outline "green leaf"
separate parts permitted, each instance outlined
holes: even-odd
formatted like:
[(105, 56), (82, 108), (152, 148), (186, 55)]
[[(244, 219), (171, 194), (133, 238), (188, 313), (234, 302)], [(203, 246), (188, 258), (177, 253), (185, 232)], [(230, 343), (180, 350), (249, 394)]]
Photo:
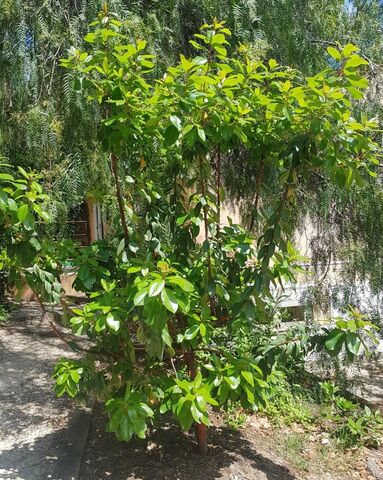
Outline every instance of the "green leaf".
[(40, 206), (38, 204), (34, 204), (33, 207), (35, 211), (39, 216), (41, 218), (45, 221), (49, 221), (50, 220), (50, 216), (49, 215), (46, 211), (42, 210)]
[(206, 141), (206, 137), (205, 130), (201, 128), (198, 128), (197, 131), (199, 138), (203, 141), (201, 142), (205, 142)]
[(205, 337), (207, 332), (207, 329), (205, 324), (204, 323), (200, 323), (199, 326), (200, 332), (202, 337)]
[(356, 52), (360, 49), (358, 47), (352, 44), (347, 44), (342, 50), (342, 52), (343, 56), (348, 57), (354, 52)]
[(255, 397), (253, 391), (245, 385), (244, 388), (244, 389), (246, 393), (247, 399), (251, 404), (255, 404)]
[(227, 50), (221, 45), (217, 44), (213, 44), (213, 47), (216, 52), (220, 55), (224, 57), (227, 55)]
[(36, 251), (40, 251), (41, 249), (41, 245), (39, 241), (38, 241), (36, 237), (32, 237), (29, 241), (30, 244), (34, 247)]
[(153, 297), (159, 295), (163, 289), (165, 285), (165, 281), (162, 279), (158, 279), (160, 280), (155, 280), (150, 284), (149, 289), (149, 297)]
[(197, 324), (190, 327), (185, 331), (185, 336), (184, 334), (185, 339), (190, 341), (191, 340), (196, 337), (200, 329), (198, 324), (197, 326)]
[(247, 371), (241, 371), (241, 374), (248, 383), (252, 386), (254, 386), (254, 378), (251, 372)]
[(361, 341), (359, 337), (356, 333), (350, 332), (346, 333), (346, 338), (345, 343), (347, 348), (352, 354), (357, 355), (360, 349), (361, 345)]
[(335, 174), (335, 179), (337, 186), (341, 187), (341, 188), (345, 186), (347, 178), (346, 173), (343, 168), (338, 168)]
[(325, 343), (326, 349), (330, 351), (334, 351), (338, 349), (338, 345), (340, 344), (341, 346), (343, 339), (344, 341), (345, 333), (343, 332), (339, 332), (339, 330), (333, 330), (330, 334), (328, 339)]
[(118, 247), (117, 248), (117, 256), (118, 256), (122, 253), (125, 248), (125, 239), (122, 239), (119, 243)]
[(320, 118), (316, 118), (312, 120), (310, 127), (310, 133), (314, 134), (312, 135), (317, 135), (321, 130), (321, 120)]
[(357, 100), (361, 100), (363, 98), (364, 94), (358, 89), (351, 85), (350, 85), (346, 87), (346, 88), (353, 98)]
[(358, 67), (362, 65), (367, 65), (368, 63), (368, 61), (357, 55), (352, 55), (347, 61), (344, 68), (346, 69), (350, 68), (354, 68)]
[(28, 213), (25, 219), (24, 218), (23, 224), (26, 230), (33, 230), (35, 227), (35, 219), (33, 215), (29, 212)]
[(166, 326), (162, 331), (161, 333), (161, 337), (165, 344), (170, 347), (172, 346), (172, 340), (171, 338), (168, 330)]
[(191, 413), (190, 408), (191, 403), (188, 401), (183, 404), (183, 405), (178, 416), (179, 421), (182, 429), (186, 431), (190, 429), (193, 423), (193, 417)]
[(141, 51), (146, 48), (147, 42), (145, 40), (142, 40), (138, 41), (136, 45), (137, 51)]
[(116, 332), (120, 329), (120, 321), (114, 317), (113, 313), (111, 312), (107, 313), (106, 322), (110, 329)]
[(338, 61), (341, 60), (341, 54), (338, 50), (333, 47), (329, 46), (327, 49), (327, 51), (331, 57)]
[(29, 210), (28, 205), (26, 204), (22, 204), (18, 209), (18, 218), (20, 222), (24, 222), (28, 214)]
[(176, 299), (173, 293), (169, 290), (165, 288), (163, 288), (161, 292), (161, 297), (163, 304), (171, 313), (175, 313), (178, 309), (178, 304)]
[(278, 62), (274, 59), (270, 59), (268, 63), (269, 63), (269, 68), (272, 70), (278, 66)]
[(256, 309), (254, 303), (250, 300), (248, 300), (245, 304), (243, 308), (244, 313), (246, 317), (248, 320), (252, 320), (255, 318), (256, 314)]
[(137, 292), (133, 300), (134, 305), (138, 306), (142, 306), (144, 304), (144, 300), (148, 293), (148, 288), (146, 287)]
[(179, 136), (179, 131), (177, 127), (176, 127), (172, 124), (166, 128), (164, 135), (165, 139), (165, 144), (166, 146), (170, 146), (174, 144), (177, 140)]
[(192, 292), (194, 291), (194, 287), (192, 283), (185, 279), (181, 277), (177, 276), (169, 276), (171, 277), (167, 277), (167, 282), (174, 285), (178, 285), (183, 291), (188, 292)]
[(192, 415), (192, 416), (196, 423), (201, 423), (202, 417), (203, 417), (203, 413), (199, 411), (194, 402), (191, 404), (190, 411)]
[(175, 115), (171, 115), (173, 116), (170, 116), (170, 122), (176, 127), (179, 132), (182, 130), (182, 126), (181, 121), (179, 117)]
[(221, 44), (227, 43), (226, 39), (224, 35), (220, 33), (216, 34), (215, 34), (212, 39), (212, 43), (213, 45), (216, 44), (220, 45)]
[(0, 180), (3, 180), (14, 181), (14, 177), (12, 175), (5, 173), (0, 173)]
[(234, 390), (238, 388), (240, 384), (240, 378), (238, 377), (232, 376), (226, 377), (225, 375), (224, 379), (226, 382), (230, 387), (230, 388)]

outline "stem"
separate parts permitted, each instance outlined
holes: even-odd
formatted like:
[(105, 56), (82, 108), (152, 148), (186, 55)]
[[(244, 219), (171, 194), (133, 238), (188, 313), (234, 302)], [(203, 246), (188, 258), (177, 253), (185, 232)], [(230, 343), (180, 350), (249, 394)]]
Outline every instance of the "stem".
[[(39, 294), (28, 285), (30, 287), (36, 298), (42, 311), (41, 322), (45, 319), (47, 319), (49, 325), (52, 330), (57, 337), (63, 342), (67, 345), (69, 345), (70, 341), (66, 337), (56, 326), (51, 319), (49, 313), (45, 307), (45, 306)], [(77, 346), (78, 350), (79, 350), (85, 353), (92, 353), (88, 350), (83, 348), (78, 345)]]
[(220, 194), (221, 184), (221, 152), (219, 147), (217, 153), (216, 175), (217, 200), (217, 236), (219, 236), (220, 229), (221, 215), (221, 198)]
[[(205, 455), (207, 451), (207, 440), (208, 434), (206, 425), (202, 423), (196, 423), (196, 438), (198, 446), (199, 452), (203, 455)], [(193, 351), (189, 351), (184, 353), (184, 359), (187, 366), (189, 375), (191, 379), (194, 379), (196, 375), (196, 364), (195, 355)]]
[(249, 228), (250, 232), (254, 227), (256, 213), (258, 209), (258, 206), (260, 194), (260, 188), (264, 170), (264, 159), (262, 156), (260, 166), (259, 173), (256, 180), (256, 193), (255, 197), (253, 210), (252, 215), (250, 222)]
[(116, 194), (121, 222), (123, 228), (125, 239), (128, 243), (129, 239), (129, 234), (125, 214), (123, 198), (122, 196), (120, 183), (118, 175), (118, 158), (116, 154), (112, 153), (111, 156), (111, 167), (115, 183), (116, 190)]
[[(201, 193), (204, 198), (206, 197), (206, 192), (204, 175), (203, 168), (203, 158), (201, 154), (199, 157), (200, 180), (200, 185)], [(209, 241), (209, 231), (208, 214), (208, 210), (206, 202), (203, 208), (204, 227), (205, 233), (205, 241)], [(207, 262), (208, 266), (208, 275), (210, 281), (212, 277), (211, 261), (210, 248), (208, 248)]]
[[(199, 158), (200, 179), (200, 185), (201, 193), (204, 198), (206, 197), (206, 191), (204, 178), (203, 165), (203, 161), (202, 154)], [(209, 240), (208, 223), (208, 216), (207, 205), (206, 203), (203, 207), (204, 226), (205, 234), (205, 240)]]

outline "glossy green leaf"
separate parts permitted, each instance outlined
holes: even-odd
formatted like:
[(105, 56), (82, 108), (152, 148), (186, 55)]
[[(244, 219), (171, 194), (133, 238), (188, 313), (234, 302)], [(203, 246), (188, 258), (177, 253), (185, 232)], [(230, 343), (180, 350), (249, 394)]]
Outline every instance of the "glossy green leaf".
[(163, 288), (161, 292), (161, 297), (163, 304), (166, 308), (168, 310), (172, 313), (176, 313), (178, 309), (178, 304), (176, 299), (174, 295), (169, 289)]

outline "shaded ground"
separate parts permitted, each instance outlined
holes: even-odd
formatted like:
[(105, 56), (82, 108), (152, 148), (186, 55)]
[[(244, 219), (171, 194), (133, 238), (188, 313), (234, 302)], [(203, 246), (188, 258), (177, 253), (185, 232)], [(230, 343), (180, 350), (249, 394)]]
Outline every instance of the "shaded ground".
[(321, 443), (322, 437), (316, 433), (309, 433), (298, 426), (277, 428), (271, 426), (266, 418), (257, 416), (249, 417), (245, 425), (238, 431), (234, 431), (223, 425), (221, 417), (215, 415), (212, 420), (214, 425), (209, 432), (209, 453), (204, 457), (197, 453), (193, 434), (184, 433), (176, 426), (166, 423), (153, 429), (145, 440), (134, 439), (127, 444), (117, 441), (113, 434), (105, 432), (105, 418), (99, 405), (94, 411), (88, 442), (82, 460), (79, 480), (104, 480), (109, 478), (115, 480), (348, 480), (352, 479), (367, 480), (382, 480), (370, 474), (366, 466), (368, 458), (380, 466), (382, 458), (379, 453), (364, 449), (341, 451), (332, 442), (325, 445)]
[(276, 456), (257, 448), (251, 435), (239, 433), (218, 425), (216, 420), (216, 426), (211, 428), (209, 434), (209, 451), (205, 457), (198, 455), (192, 436), (184, 433), (179, 428), (168, 424), (156, 429), (144, 441), (135, 439), (127, 444), (119, 443), (112, 434), (105, 433), (105, 420), (99, 407), (95, 409), (87, 446), (84, 454), (80, 472), (80, 480), (103, 480), (109, 478), (116, 480), (241, 480), (294, 480), (298, 478), (285, 462)]
[[(299, 427), (275, 429), (266, 420), (252, 416), (239, 433), (228, 429), (219, 417), (214, 418), (214, 425), (210, 431), (208, 456), (202, 457), (197, 454), (193, 435), (186, 434), (170, 424), (157, 426), (145, 441), (134, 440), (128, 444), (117, 442), (113, 434), (105, 433), (105, 419), (100, 408), (94, 410), (91, 428), (81, 465), (80, 480), (202, 480), (308, 480), (383, 479), (370, 475), (366, 468), (368, 461), (379, 470), (383, 465), (382, 456), (371, 457), (371, 452), (353, 451), (342, 453), (332, 444), (324, 444), (315, 432), (305, 432)], [(63, 356), (73, 356), (72, 352), (52, 332), (46, 323), (40, 323), (41, 311), (31, 302), (12, 314), (11, 320), (5, 325), (0, 326), (0, 480), (76, 480), (87, 429), (87, 419), (72, 400), (55, 398), (51, 377), (54, 363)], [(373, 384), (379, 390), (374, 390), (378, 402), (383, 397), (381, 388), (382, 368), (377, 363), (364, 376), (367, 384)]]
[[(106, 419), (100, 405), (94, 411), (92, 423), (80, 470), (80, 480), (98, 480), (110, 478), (114, 480), (274, 480), (347, 480), (351, 479), (368, 480), (383, 480), (383, 452), (363, 448), (343, 450), (337, 444), (337, 440), (333, 438), (318, 425), (305, 428), (299, 425), (275, 427), (270, 424), (266, 418), (258, 415), (250, 416), (242, 429), (238, 432), (229, 429), (224, 423), (222, 417), (216, 415), (213, 419), (214, 426), (210, 429), (209, 440), (210, 445), (207, 457), (202, 457), (197, 453), (193, 435), (182, 433), (178, 427), (171, 424), (157, 425), (144, 441), (134, 439), (128, 445), (117, 441), (113, 435), (105, 432)], [(374, 384), (373, 375), (366, 375), (366, 385)], [(378, 367), (373, 366), (371, 372)]]
[[(0, 479), (41, 480), (45, 478), (70, 480), (75, 467), (72, 455), (78, 455), (78, 441), (73, 442), (73, 434), (76, 429), (76, 422), (83, 418), (83, 414), (72, 401), (57, 398), (53, 392), (52, 372), (55, 362), (62, 357), (71, 355), (65, 344), (54, 335), (46, 324), (40, 324), (41, 312), (36, 304), (23, 305), (20, 310), (13, 313), (9, 322), (0, 328)], [(70, 465), (65, 465), (67, 457), (71, 457)]]

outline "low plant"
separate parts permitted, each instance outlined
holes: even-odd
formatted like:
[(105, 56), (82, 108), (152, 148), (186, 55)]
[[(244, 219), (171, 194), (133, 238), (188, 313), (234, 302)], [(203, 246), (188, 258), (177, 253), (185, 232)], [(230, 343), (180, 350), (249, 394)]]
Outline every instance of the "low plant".
[(306, 428), (314, 427), (326, 432), (336, 439), (342, 448), (358, 447), (363, 446), (374, 448), (379, 448), (383, 441), (383, 419), (379, 410), (373, 411), (367, 406), (363, 407), (357, 402), (342, 396), (340, 387), (329, 381), (320, 382), (321, 396), (316, 398), (312, 397), (306, 392), (312, 388), (297, 384), (291, 385), (284, 374), (274, 375), (274, 382), (270, 384), (270, 397), (266, 402), (265, 406), (260, 408), (261, 412), (266, 415), (271, 422), (277, 425), (291, 425), (296, 422)]
[(247, 416), (246, 412), (242, 409), (233, 407), (229, 407), (225, 413), (224, 414), (224, 420), (226, 425), (231, 429), (236, 431), (237, 430), (244, 426), (248, 417)]
[(328, 403), (333, 403), (336, 395), (339, 392), (340, 388), (332, 382), (330, 381), (322, 381), (324, 382), (320, 382), (321, 396), (322, 402), (325, 403), (330, 404)]
[[(308, 77), (271, 59), (267, 63), (250, 58), (245, 47), (229, 45), (231, 32), (219, 21), (203, 25), (190, 43), (199, 54), (192, 58), (180, 57), (180, 62), (168, 68), (165, 76), (155, 80), (153, 56), (145, 52), (146, 42), (138, 39), (131, 45), (124, 34), (124, 24), (105, 6), (84, 40), (89, 46), (84, 52), (72, 47), (60, 64), (74, 74), (74, 88), (102, 107), (98, 131), (102, 149), (109, 155), (119, 216), (113, 238), (78, 252), (73, 261), (78, 269), (76, 283), (90, 301), (82, 308), (74, 308), (70, 323), (74, 334), (86, 336), (90, 343), (89, 350), (71, 341), (70, 345), (82, 353), (82, 358), (59, 361), (54, 372), (56, 394), (84, 398), (94, 395), (103, 401), (109, 417), (108, 429), (125, 442), (136, 436), (143, 438), (155, 415), (171, 412), (184, 431), (195, 425), (200, 451), (206, 451), (210, 407), (226, 409), (236, 403), (245, 409), (269, 408), (269, 415), (279, 420), (309, 424), (311, 415), (303, 400), (289, 389), (286, 381), (274, 384), (275, 366), (288, 363), (290, 358), (303, 358), (310, 348), (327, 349), (335, 355), (345, 348), (350, 357), (359, 352), (361, 331), (371, 326), (364, 321), (337, 323), (335, 331), (325, 330), (315, 339), (301, 331), (281, 338), (268, 332), (269, 341), (253, 351), (229, 340), (258, 325), (266, 325), (272, 321), (271, 305), (274, 287), (295, 282), (302, 258), (291, 243), (290, 216), (302, 178), (319, 171), (340, 188), (355, 184), (364, 186), (363, 177), (373, 174), (378, 146), (373, 140), (377, 123), (364, 117), (357, 121), (351, 116), (351, 98), (360, 99), (368, 83), (358, 71), (368, 62), (358, 55), (354, 45), (328, 51), (341, 66)], [(0, 174), (0, 225), (8, 228), (0, 231), (0, 246), (11, 263), (23, 264), (22, 275), (41, 297), (48, 295), (54, 303), (60, 300), (60, 287), (52, 270), (50, 255), (35, 256), (42, 249), (34, 230), (37, 218), (46, 219), (41, 205), (46, 198), (34, 176), (20, 169), (20, 181), (8, 174)], [(221, 221), (223, 157), (236, 151), (246, 151), (250, 160), (273, 170), (277, 183), (274, 201), (255, 202), (250, 231), (229, 221), (227, 226)], [(260, 178), (257, 196), (270, 191), (266, 177)], [(158, 170), (168, 181), (159, 178)]]
[(358, 446), (363, 446), (375, 448), (379, 448), (383, 442), (383, 419), (378, 409), (373, 412), (367, 405), (364, 409), (360, 409), (356, 412), (353, 412), (350, 416), (346, 416), (342, 423), (333, 433), (334, 437), (336, 437), (341, 445), (346, 448)]
[(287, 381), (283, 373), (279, 372), (274, 378), (274, 382), (270, 384), (270, 395), (264, 407), (260, 407), (260, 411), (269, 418), (272, 423), (279, 425), (283, 424), (290, 425), (294, 423), (298, 423), (308, 427), (311, 424), (314, 418), (313, 412), (303, 394), (299, 394), (296, 390), (293, 394), (291, 386)]
[(7, 321), (8, 315), (8, 309), (2, 305), (0, 305), (0, 323), (5, 323)]

